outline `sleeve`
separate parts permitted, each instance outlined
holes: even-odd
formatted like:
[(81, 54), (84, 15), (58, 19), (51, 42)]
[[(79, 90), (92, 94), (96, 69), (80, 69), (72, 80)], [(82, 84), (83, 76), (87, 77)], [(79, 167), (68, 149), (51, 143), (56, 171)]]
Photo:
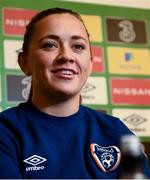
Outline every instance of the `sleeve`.
[(14, 133), (12, 133), (11, 126), (4, 121), (0, 119), (0, 179), (19, 179), (23, 178), (21, 176), (19, 162), (19, 145), (17, 141), (16, 134)]

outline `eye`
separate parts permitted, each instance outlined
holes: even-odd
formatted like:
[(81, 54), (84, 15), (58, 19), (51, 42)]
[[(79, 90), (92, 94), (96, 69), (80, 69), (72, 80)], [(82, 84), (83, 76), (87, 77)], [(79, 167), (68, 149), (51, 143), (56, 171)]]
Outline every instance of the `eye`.
[(74, 44), (73, 46), (75, 50), (80, 50), (80, 51), (85, 49), (85, 45), (77, 43), (78, 44)]
[(55, 49), (58, 48), (58, 44), (55, 42), (46, 42), (42, 44), (42, 48), (49, 50)]

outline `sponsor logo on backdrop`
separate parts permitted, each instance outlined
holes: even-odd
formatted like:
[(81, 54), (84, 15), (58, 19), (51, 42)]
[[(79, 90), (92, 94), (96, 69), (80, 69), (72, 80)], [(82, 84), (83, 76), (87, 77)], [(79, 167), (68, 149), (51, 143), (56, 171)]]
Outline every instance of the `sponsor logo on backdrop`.
[(112, 103), (115, 104), (126, 104), (143, 105), (150, 105), (150, 79), (136, 79), (118, 78), (112, 78), (110, 82), (111, 91)]
[(149, 49), (130, 48), (114, 47), (108, 47), (107, 50), (108, 58), (109, 72), (111, 73), (120, 74), (145, 75), (150, 75), (150, 53)]
[(4, 62), (5, 68), (12, 69), (20, 69), (20, 68), (17, 61), (18, 56), (18, 52), (20, 51), (22, 47), (22, 43), (24, 43), (20, 40), (4, 40)]
[(106, 104), (108, 103), (107, 94), (106, 79), (103, 77), (89, 77), (87, 81), (87, 82), (83, 88), (81, 93), (82, 97), (82, 103), (85, 104)]
[(134, 30), (134, 23), (132, 21), (126, 20), (121, 20), (118, 24), (119, 28), (121, 28), (121, 32), (120, 30), (119, 35), (120, 40), (124, 41), (122, 42), (126, 42), (128, 43), (133, 42), (136, 38), (136, 32)]
[(133, 54), (129, 52), (125, 52), (124, 55), (124, 60), (127, 62), (134, 60)]
[(93, 62), (93, 68), (92, 72), (100, 73), (104, 72), (104, 57), (103, 48), (98, 46), (92, 46), (92, 50)]
[(9, 8), (3, 8), (3, 33), (6, 35), (19, 35), (19, 36), (24, 34), (25, 30), (25, 28), (29, 22), (32, 17), (38, 12), (34, 10), (25, 9)]
[(102, 30), (102, 21), (100, 16), (90, 15), (81, 15), (81, 16), (83, 20), (90, 35), (90, 40), (96, 42), (101, 42), (103, 41)]
[[(146, 44), (148, 40), (147, 39), (147, 33), (146, 28), (147, 30), (146, 23), (147, 22), (140, 20), (136, 20), (122, 19), (116, 18), (118, 19), (112, 18), (108, 18), (106, 19), (107, 37), (108, 41), (117, 42), (129, 43), (140, 44)], [(141, 35), (142, 33), (142, 37)]]
[(31, 82), (31, 77), (27, 77), (23, 75), (19, 75), (7, 74), (6, 77), (6, 83), (7, 87), (6, 85), (7, 90), (6, 88), (7, 94), (7, 101), (17, 102), (19, 101), (23, 101), (27, 100), (30, 90)]
[(96, 86), (88, 82), (87, 82), (85, 86), (83, 87), (82, 92), (84, 94), (92, 91), (96, 89)]
[(137, 126), (145, 122), (146, 120), (147, 119), (137, 114), (132, 114), (124, 118), (124, 121), (134, 126)]
[(116, 116), (120, 118), (136, 135), (141, 136), (150, 136), (150, 131), (149, 127), (150, 125), (150, 110), (148, 109), (123, 109), (125, 108), (120, 109), (114, 108), (112, 112), (114, 116)]
[(25, 85), (25, 87), (22, 91), (22, 93), (21, 93), (23, 98), (26, 100), (27, 100), (30, 92), (31, 84), (31, 76), (26, 76), (28, 77), (24, 77), (21, 81), (21, 84), (24, 85)]

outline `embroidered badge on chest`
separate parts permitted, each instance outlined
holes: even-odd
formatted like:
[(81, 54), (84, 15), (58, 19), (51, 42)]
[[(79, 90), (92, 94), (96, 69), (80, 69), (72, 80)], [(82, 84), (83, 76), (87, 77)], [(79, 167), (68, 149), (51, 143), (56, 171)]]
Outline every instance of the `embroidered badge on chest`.
[(103, 172), (109, 172), (115, 170), (118, 166), (120, 162), (121, 154), (119, 148), (115, 146), (111, 146), (105, 147), (99, 146), (99, 145), (94, 143), (90, 145), (91, 153), (93, 157), (97, 164)]

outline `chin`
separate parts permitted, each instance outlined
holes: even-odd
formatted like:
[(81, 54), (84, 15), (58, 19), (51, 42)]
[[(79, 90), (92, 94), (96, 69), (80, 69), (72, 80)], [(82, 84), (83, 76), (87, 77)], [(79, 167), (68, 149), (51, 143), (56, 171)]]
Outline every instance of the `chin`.
[(78, 93), (75, 92), (73, 91), (61, 91), (63, 90), (59, 91), (59, 93), (63, 96), (73, 96)]
[(72, 97), (80, 93), (79, 92), (78, 90), (74, 90), (62, 89), (57, 89), (56, 95), (57, 93), (59, 96), (68, 97)]

